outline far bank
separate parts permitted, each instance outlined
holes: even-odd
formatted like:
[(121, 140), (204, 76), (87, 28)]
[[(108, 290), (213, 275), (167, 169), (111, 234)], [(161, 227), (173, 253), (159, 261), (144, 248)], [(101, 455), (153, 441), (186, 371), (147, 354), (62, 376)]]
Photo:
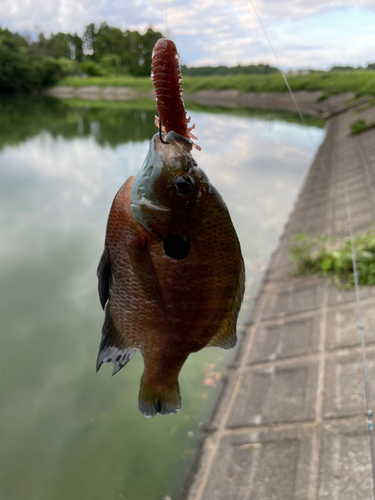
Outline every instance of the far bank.
[[(284, 111), (296, 113), (295, 105), (288, 92), (244, 92), (234, 89), (217, 90), (213, 89), (203, 89), (192, 93), (184, 93), (184, 100), (188, 103), (195, 103), (199, 105), (227, 108), (252, 108), (275, 111)], [(76, 87), (72, 85), (61, 85), (47, 89), (42, 93), (56, 98), (65, 99), (82, 99), (90, 101), (132, 101), (155, 98), (153, 91), (129, 86), (121, 86), (113, 85), (103, 86), (96, 84)], [(349, 91), (327, 96), (321, 91), (303, 91), (294, 91), (295, 98), (302, 114), (315, 117), (325, 118), (329, 116), (359, 105), (365, 106), (373, 98), (369, 97), (356, 98), (355, 92)]]

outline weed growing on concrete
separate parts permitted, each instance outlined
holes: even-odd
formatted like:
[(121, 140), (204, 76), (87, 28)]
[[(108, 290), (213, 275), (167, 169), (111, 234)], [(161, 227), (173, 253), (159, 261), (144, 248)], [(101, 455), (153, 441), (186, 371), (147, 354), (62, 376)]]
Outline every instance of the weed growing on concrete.
[[(300, 233), (294, 236), (294, 243), (289, 250), (290, 256), (295, 268), (295, 275), (309, 275), (332, 276), (337, 286), (343, 288), (354, 288), (354, 279), (350, 239), (346, 239), (337, 249), (333, 249), (336, 242), (333, 238), (329, 238), (325, 236), (313, 237), (308, 233)], [(354, 246), (358, 272), (358, 278), (359, 284), (366, 285), (375, 285), (375, 232), (370, 230), (367, 233), (358, 235), (354, 238)]]
[(359, 134), (363, 132), (372, 128), (375, 128), (375, 122), (366, 122), (366, 120), (362, 119), (358, 119), (353, 123), (349, 125), (352, 134)]

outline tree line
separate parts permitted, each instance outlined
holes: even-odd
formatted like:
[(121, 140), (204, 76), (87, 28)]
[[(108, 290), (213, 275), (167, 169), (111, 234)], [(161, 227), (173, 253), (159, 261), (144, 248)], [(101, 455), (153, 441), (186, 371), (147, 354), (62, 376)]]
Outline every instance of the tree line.
[[(0, 27), (0, 93), (25, 92), (38, 91), (43, 88), (57, 83), (62, 77), (70, 75), (93, 76), (128, 75), (139, 77), (150, 75), (152, 51), (157, 40), (164, 35), (160, 32), (156, 31), (150, 26), (144, 34), (134, 31), (109, 26), (104, 22), (97, 25), (93, 23), (87, 25), (82, 36), (75, 33), (52, 33), (47, 37), (41, 33), (34, 40)], [(223, 66), (213, 67), (207, 66), (196, 68), (181, 67), (184, 75), (198, 76), (250, 74), (265, 74), (278, 71), (269, 65), (254, 65), (229, 67)]]
[[(45, 87), (55, 84), (62, 78), (69, 75), (94, 76), (127, 75), (138, 77), (145, 77), (150, 75), (152, 51), (157, 40), (164, 35), (160, 32), (156, 31), (150, 26), (143, 35), (137, 31), (123, 30), (103, 22), (97, 25), (93, 23), (87, 25), (82, 35), (58, 32), (47, 37), (41, 33), (34, 40), (0, 27), (0, 93), (25, 92), (36, 92)], [(266, 74), (277, 72), (277, 69), (267, 64), (258, 65), (216, 66), (192, 67), (182, 66), (183, 76), (214, 76)], [(351, 70), (355, 68), (341, 66), (335, 66), (332, 71)], [(366, 69), (375, 69), (375, 63), (371, 63)]]
[(188, 67), (185, 65), (181, 65), (182, 74), (188, 76), (220, 76), (239, 75), (268, 74), (278, 72), (278, 69), (267, 64), (252, 64), (250, 65), (238, 65), (230, 67), (224, 66), (222, 65), (218, 66)]
[(37, 40), (33, 40), (0, 27), (0, 92), (37, 91), (46, 86), (55, 84), (64, 76), (77, 74), (93, 76), (119, 75), (150, 76), (151, 59), (153, 47), (157, 40), (163, 36), (161, 32), (155, 31), (150, 26), (145, 33), (141, 35), (138, 31), (124, 30), (109, 26), (104, 22), (98, 25), (92, 23), (87, 26), (82, 37), (76, 34), (64, 33), (51, 34), (48, 38), (39, 33)]
[(365, 70), (375, 70), (375, 63), (368, 63), (366, 67), (358, 66), (359, 67), (347, 66), (337, 66), (337, 65), (330, 68), (330, 71), (346, 71)]

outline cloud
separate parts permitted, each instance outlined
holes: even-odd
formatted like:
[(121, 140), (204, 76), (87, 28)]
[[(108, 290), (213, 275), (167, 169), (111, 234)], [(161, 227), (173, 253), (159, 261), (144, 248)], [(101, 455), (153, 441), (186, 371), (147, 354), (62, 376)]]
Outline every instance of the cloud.
[[(267, 62), (271, 64), (275, 62), (250, 0), (237, 0), (233, 2), (221, 0), (168, 0), (165, 11), (166, 0), (112, 0), (54, 0), (34, 2), (30, 0), (3, 0), (0, 4), (1, 25), (25, 33), (69, 31), (82, 34), (85, 26), (91, 22), (99, 23), (104, 20), (111, 25), (143, 31), (150, 25), (166, 34), (166, 25), (170, 36), (176, 41), (183, 63), (195, 65), (210, 64), (227, 64)], [(258, 12), (279, 57), (281, 64), (286, 67), (329, 67), (339, 62), (356, 65), (373, 60), (375, 10), (375, 3), (371, 0), (253, 0)]]

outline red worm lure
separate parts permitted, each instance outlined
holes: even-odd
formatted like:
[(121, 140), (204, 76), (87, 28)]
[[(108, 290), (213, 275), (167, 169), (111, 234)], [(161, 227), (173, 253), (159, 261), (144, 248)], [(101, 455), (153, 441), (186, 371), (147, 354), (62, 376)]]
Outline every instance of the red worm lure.
[[(154, 46), (152, 57), (152, 69), (151, 76), (156, 94), (157, 108), (159, 116), (155, 117), (155, 123), (159, 128), (159, 117), (162, 125), (162, 130), (165, 134), (172, 130), (177, 133), (189, 139), (198, 139), (190, 132), (195, 128), (195, 124), (189, 127), (190, 117), (187, 118), (182, 95), (182, 78), (180, 66), (178, 61), (179, 56), (174, 42), (165, 38), (160, 38)], [(201, 148), (193, 143), (193, 146), (200, 151)]]

